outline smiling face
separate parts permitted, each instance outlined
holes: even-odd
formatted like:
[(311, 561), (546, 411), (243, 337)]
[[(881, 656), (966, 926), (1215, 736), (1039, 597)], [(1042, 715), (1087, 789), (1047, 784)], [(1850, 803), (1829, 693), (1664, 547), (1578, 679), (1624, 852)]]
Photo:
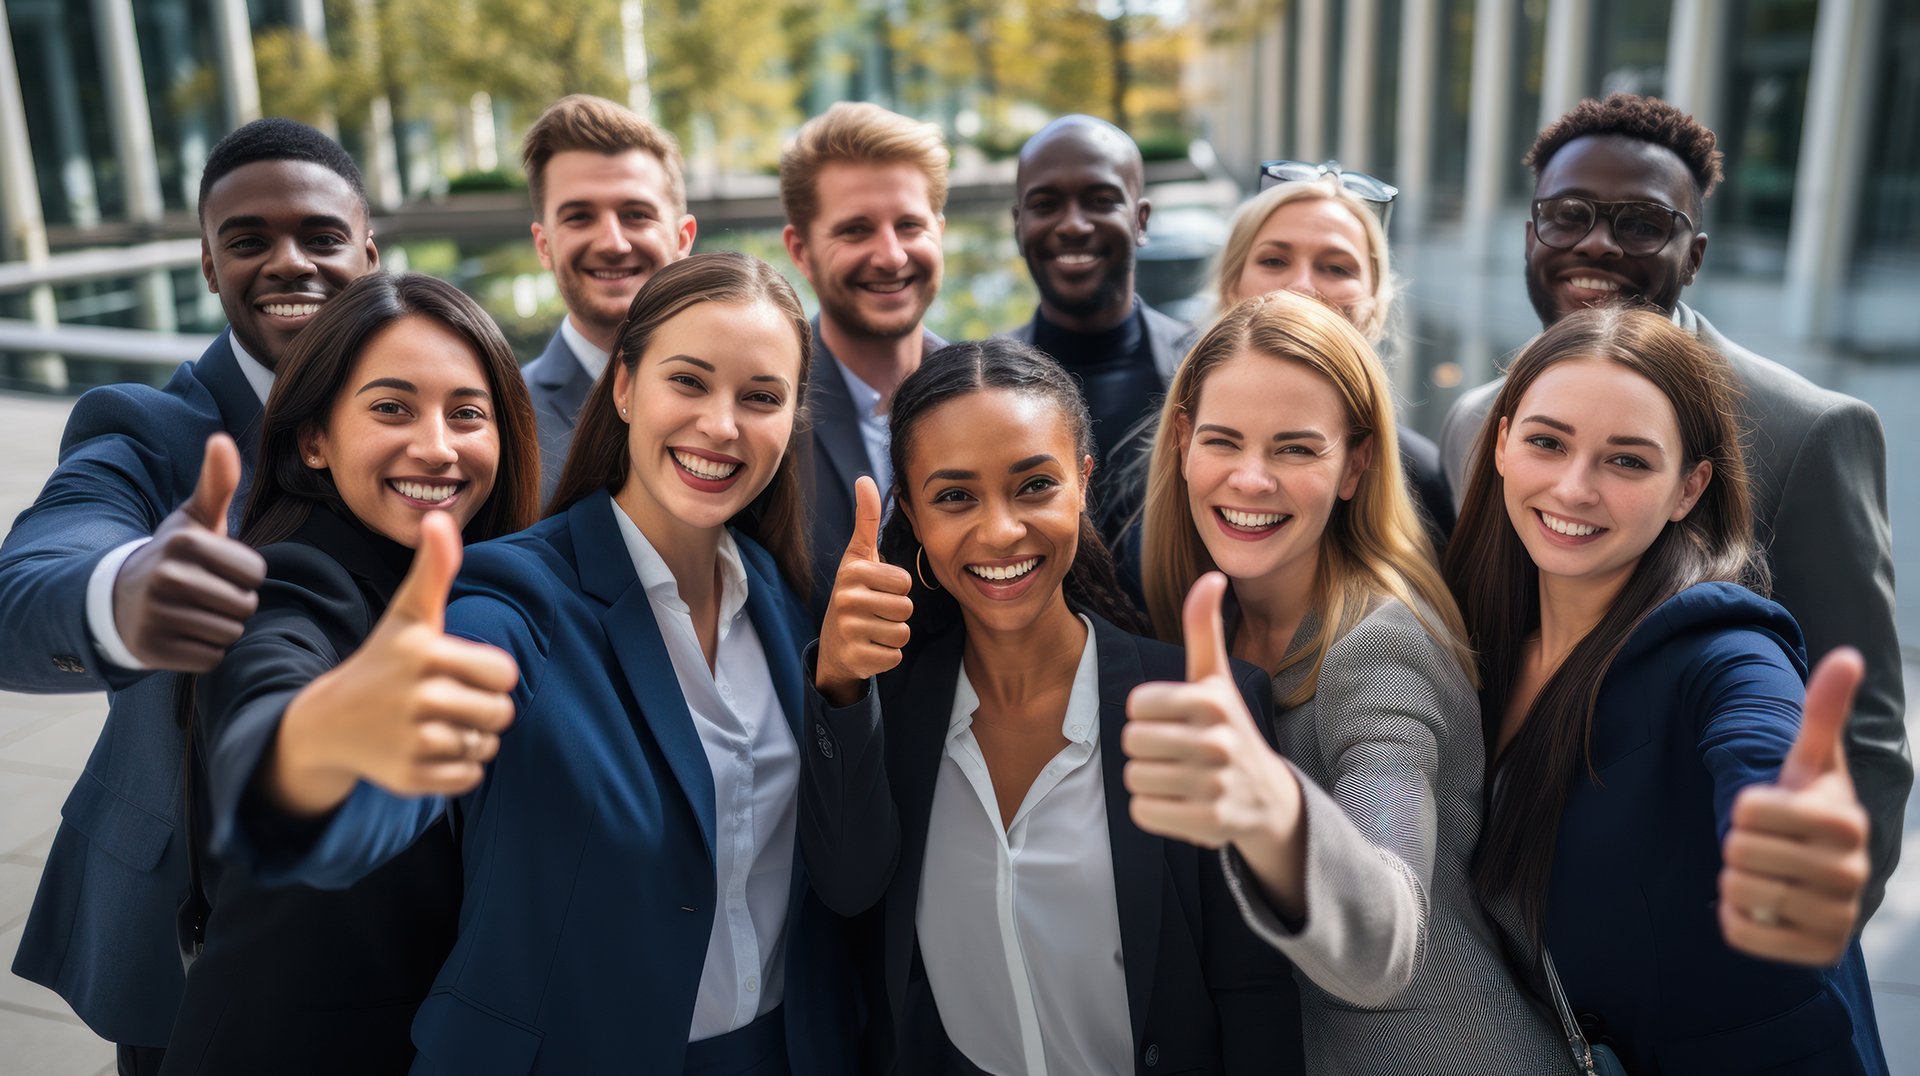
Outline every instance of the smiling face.
[(1555, 580), (1618, 590), (1666, 524), (1686, 517), (1711, 479), (1711, 463), (1685, 464), (1675, 408), (1646, 377), (1613, 362), (1578, 358), (1556, 364), (1539, 375), (1521, 397), (1513, 418), (1500, 420), (1493, 462), (1503, 479), (1503, 499), (1511, 522), (1545, 583)]
[(1073, 127), (1060, 132), (1022, 156), (1014, 216), (1016, 240), (1050, 318), (1076, 329), (1102, 328), (1120, 320), (1131, 310), (1136, 248), (1144, 243), (1150, 206), (1141, 192), (1136, 150), (1120, 144), (1124, 137), (1099, 128)]
[(363, 203), (346, 179), (316, 162), (267, 159), (239, 166), (211, 185), (201, 206), (203, 275), (211, 292), (217, 293), (236, 340), (261, 364), (273, 370), (288, 346), (328, 299), (359, 277), (377, 268), (378, 260)]
[(922, 319), (939, 291), (943, 270), (941, 242), (943, 218), (932, 210), (925, 175), (912, 164), (831, 163), (821, 168), (814, 179), (819, 209), (803, 235), (790, 224), (784, 233), (788, 251), (809, 281), (819, 300), (822, 317), (850, 335), (891, 339), (920, 331)]
[[(1628, 256), (1617, 243), (1610, 222), (1600, 218), (1585, 237), (1566, 250), (1540, 243), (1530, 220), (1526, 227), (1526, 278), (1529, 297), (1544, 327), (1573, 311), (1590, 306), (1636, 298), (1669, 312), (1699, 269), (1708, 238), (1674, 221), (1674, 232), (1664, 247), (1649, 255)], [(1692, 176), (1676, 153), (1660, 145), (1620, 135), (1590, 135), (1572, 140), (1555, 153), (1538, 175), (1534, 198), (1544, 199), (1573, 195), (1600, 201), (1640, 201), (1680, 210), (1698, 225), (1700, 208)]]
[(1352, 499), (1371, 460), (1371, 440), (1349, 449), (1350, 417), (1335, 384), (1306, 364), (1248, 351), (1227, 360), (1208, 372), (1192, 415), (1180, 417), (1181, 461), (1193, 521), (1213, 562), (1238, 585), (1257, 590), (1292, 590), (1311, 582), (1323, 533), (1338, 501)]
[(612, 388), (621, 417), (628, 423), (629, 474), (616, 499), (656, 547), (676, 536), (720, 528), (756, 498), (773, 479), (792, 435), (801, 375), (801, 345), (791, 320), (770, 305), (703, 302), (693, 305), (659, 326), (635, 366), (617, 365)]
[(1351, 323), (1362, 324), (1376, 286), (1367, 233), (1348, 208), (1330, 198), (1308, 198), (1282, 204), (1262, 223), (1240, 272), (1233, 300), (1283, 290), (1318, 298), (1339, 310)]
[(1068, 416), (1047, 397), (1004, 389), (985, 389), (950, 399), (916, 423), (900, 480), (899, 501), (924, 549), (925, 565), (940, 586), (955, 597), (972, 632), (1019, 632), (1063, 604), (1062, 586), (1076, 554), (1092, 457), (1078, 454)]
[(375, 334), (355, 360), (344, 387), (330, 409), (324, 429), (307, 431), (301, 442), (308, 466), (328, 470), (345, 505), (364, 525), (404, 546), (417, 547), (421, 520), (428, 511), (447, 510), (463, 530), (492, 493), (500, 458), (500, 445), (492, 398), (481, 358), (463, 338), (434, 319), (416, 315), (400, 319)]
[(577, 328), (591, 340), (610, 351), (613, 336), (642, 285), (659, 268), (690, 253), (696, 230), (695, 221), (674, 201), (666, 167), (656, 155), (641, 149), (608, 155), (579, 149), (556, 153), (547, 161), (542, 177), (542, 218), (531, 227), (541, 264), (553, 272), (563, 300)]

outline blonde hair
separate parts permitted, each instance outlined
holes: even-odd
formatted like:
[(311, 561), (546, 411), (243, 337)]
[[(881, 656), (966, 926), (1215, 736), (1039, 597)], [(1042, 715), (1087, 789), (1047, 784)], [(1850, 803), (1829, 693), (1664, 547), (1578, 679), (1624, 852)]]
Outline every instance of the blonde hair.
[(803, 124), (792, 143), (782, 152), (779, 169), (782, 206), (789, 222), (803, 237), (819, 210), (817, 178), (821, 168), (834, 163), (875, 164), (907, 163), (918, 169), (926, 179), (928, 200), (934, 215), (942, 214), (948, 193), (950, 153), (938, 126), (909, 118), (870, 103), (840, 102)]
[(1286, 204), (1314, 200), (1331, 200), (1348, 209), (1360, 224), (1366, 237), (1374, 287), (1365, 308), (1353, 311), (1353, 323), (1370, 344), (1379, 345), (1386, 337), (1398, 285), (1391, 272), (1388, 239), (1379, 217), (1368, 204), (1340, 185), (1336, 176), (1328, 175), (1318, 180), (1281, 183), (1256, 194), (1240, 205), (1230, 224), (1229, 237), (1212, 267), (1212, 288), (1219, 310), (1224, 311), (1246, 296), (1236, 296), (1238, 284), (1258, 234), (1269, 218)]
[(1143, 581), (1148, 610), (1157, 634), (1168, 642), (1182, 642), (1181, 606), (1194, 581), (1215, 566), (1192, 518), (1189, 488), (1181, 469), (1183, 433), (1189, 437), (1200, 393), (1208, 376), (1226, 361), (1247, 353), (1303, 364), (1333, 383), (1348, 413), (1348, 451), (1372, 438), (1372, 460), (1350, 501), (1336, 502), (1320, 542), (1312, 602), (1320, 614), (1318, 634), (1280, 668), (1310, 661), (1311, 672), (1284, 705), (1295, 706), (1314, 695), (1319, 668), (1332, 645), (1364, 613), (1376, 595), (1402, 600), (1472, 680), (1477, 675), (1461, 617), (1436, 565), (1431, 543), (1411, 500), (1402, 472), (1389, 384), (1379, 359), (1354, 326), (1322, 303), (1287, 292), (1273, 292), (1240, 301), (1217, 320), (1181, 364), (1168, 391), (1149, 458), (1149, 477), (1143, 515)]
[(544, 169), (553, 156), (564, 151), (586, 151), (610, 156), (638, 150), (650, 153), (660, 161), (668, 177), (669, 196), (680, 213), (687, 211), (682, 154), (673, 134), (612, 100), (585, 94), (573, 94), (556, 101), (537, 118), (523, 140), (522, 161), (534, 209), (544, 214)]

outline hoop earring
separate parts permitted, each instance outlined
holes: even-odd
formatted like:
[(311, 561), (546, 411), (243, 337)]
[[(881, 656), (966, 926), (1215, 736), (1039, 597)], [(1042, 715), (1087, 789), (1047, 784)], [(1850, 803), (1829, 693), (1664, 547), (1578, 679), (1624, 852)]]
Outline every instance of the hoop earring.
[(941, 589), (937, 584), (928, 582), (925, 576), (923, 567), (924, 563), (924, 545), (917, 548), (915, 559), (915, 573), (922, 586), (931, 591), (937, 591)]

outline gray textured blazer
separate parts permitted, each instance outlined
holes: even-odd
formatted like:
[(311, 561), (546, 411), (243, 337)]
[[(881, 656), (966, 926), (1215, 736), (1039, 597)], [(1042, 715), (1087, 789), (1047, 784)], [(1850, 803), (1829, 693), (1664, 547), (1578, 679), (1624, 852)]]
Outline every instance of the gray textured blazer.
[[(1881, 422), (1872, 408), (1857, 399), (1820, 387), (1784, 367), (1736, 345), (1685, 304), (1675, 304), (1674, 321), (1725, 356), (1738, 382), (1755, 531), (1773, 570), (1773, 598), (1787, 608), (1804, 632), (1810, 662), (1843, 644), (1860, 649), (1867, 668), (1847, 730), (1847, 759), (1858, 796), (1871, 818), (1871, 879), (1863, 897), (1863, 921), (1877, 909), (1899, 858), (1906, 803), (1915, 776), (1906, 733), (1900, 648), (1894, 617), (1894, 585), (1886, 488), (1886, 448)], [(1440, 439), (1441, 458), (1457, 499), (1465, 497), (1467, 460), (1503, 378), (1464, 394), (1448, 412)]]
[[(1296, 964), (1308, 1072), (1530, 1073), (1571, 1072), (1572, 1062), (1565, 1041), (1514, 984), (1499, 943), (1470, 886), (1469, 865), (1481, 824), (1484, 758), (1478, 698), (1464, 672), (1402, 601), (1383, 598), (1365, 613), (1328, 651), (1313, 697), (1289, 710), (1280, 702), (1307, 678), (1306, 662), (1274, 677), (1277, 742), (1301, 779), (1306, 821), (1306, 917), (1289, 926), (1266, 903), (1238, 857), (1223, 850), (1229, 885), (1253, 929)], [(1317, 633), (1312, 614), (1296, 634), (1296, 648)]]
[(579, 413), (594, 380), (574, 354), (563, 333), (556, 330), (542, 354), (521, 368), (535, 408), (537, 430), (541, 452), (541, 504), (545, 505), (555, 491)]

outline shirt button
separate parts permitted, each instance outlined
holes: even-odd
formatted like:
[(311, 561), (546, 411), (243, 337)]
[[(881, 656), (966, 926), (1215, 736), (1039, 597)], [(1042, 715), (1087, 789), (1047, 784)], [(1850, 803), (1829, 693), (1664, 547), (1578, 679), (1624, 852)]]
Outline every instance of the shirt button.
[(730, 701), (733, 697), (733, 693), (730, 684), (721, 684), (721, 692), (724, 697)]
[(1085, 733), (1085, 725), (1076, 724), (1070, 727), (1070, 734), (1077, 737)]
[(1144, 1051), (1144, 1062), (1147, 1067), (1151, 1068), (1156, 1067), (1159, 1061), (1159, 1052), (1157, 1044), (1149, 1044)]
[(752, 993), (757, 991), (758, 985), (757, 977), (749, 976), (745, 981), (744, 985), (747, 992)]

